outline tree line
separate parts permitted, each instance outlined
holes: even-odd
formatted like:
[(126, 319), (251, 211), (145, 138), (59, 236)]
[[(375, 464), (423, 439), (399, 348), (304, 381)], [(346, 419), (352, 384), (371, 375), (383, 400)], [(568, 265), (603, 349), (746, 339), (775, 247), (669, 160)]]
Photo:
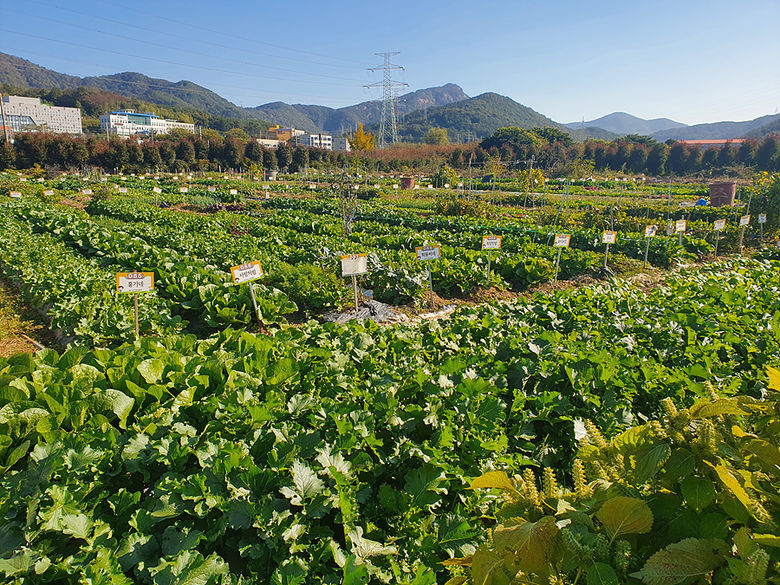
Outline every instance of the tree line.
[(0, 170), (39, 167), (60, 170), (76, 170), (96, 168), (109, 172), (125, 171), (144, 172), (168, 171), (177, 172), (197, 170), (208, 171), (232, 169), (237, 170), (252, 168), (296, 172), (312, 165), (346, 166), (347, 160), (344, 154), (315, 148), (282, 144), (277, 148), (265, 148), (253, 139), (230, 136), (224, 138), (214, 131), (202, 135), (180, 135), (139, 141), (117, 137), (108, 140), (104, 137), (90, 136), (75, 137), (66, 135), (37, 133), (17, 134), (13, 144), (0, 142)]
[(595, 140), (575, 144), (568, 134), (552, 128), (535, 129), (503, 128), (481, 142), (464, 145), (402, 145), (389, 149), (350, 153), (283, 144), (276, 148), (265, 148), (242, 132), (230, 132), (224, 136), (213, 130), (203, 131), (202, 135), (179, 133), (142, 141), (118, 137), (78, 136), (39, 133), (17, 134), (13, 143), (0, 143), (0, 169), (23, 169), (35, 166), (60, 170), (97, 168), (110, 172), (125, 170), (134, 172), (238, 170), (253, 168), (294, 172), (310, 167), (325, 169), (359, 168), (374, 172), (435, 172), (442, 163), (462, 171), (472, 167), (475, 173), (491, 168), (498, 162), (522, 169), (532, 164), (549, 175), (582, 177), (594, 172), (624, 172), (654, 176), (671, 175), (716, 174), (738, 166), (771, 172), (780, 170), (780, 141), (775, 134), (762, 139), (747, 139), (739, 145), (703, 149), (681, 143), (659, 143), (647, 137), (628, 136), (610, 142)]

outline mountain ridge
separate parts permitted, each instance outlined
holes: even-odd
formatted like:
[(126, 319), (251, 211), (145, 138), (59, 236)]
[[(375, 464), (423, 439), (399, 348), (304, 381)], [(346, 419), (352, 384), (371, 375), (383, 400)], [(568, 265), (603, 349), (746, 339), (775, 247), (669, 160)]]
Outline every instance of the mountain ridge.
[(670, 139), (677, 140), (722, 139), (729, 139), (740, 138), (751, 135), (752, 131), (757, 131), (764, 127), (773, 127), (780, 119), (780, 114), (773, 114), (759, 117), (751, 120), (741, 121), (725, 121), (688, 126), (683, 128), (659, 131), (650, 136), (658, 141), (665, 141)]
[[(640, 135), (650, 135), (655, 132), (684, 127), (688, 125), (666, 118), (644, 119), (625, 112), (613, 112), (596, 119), (584, 122), (585, 127), (597, 127), (619, 135), (637, 134)], [(583, 124), (582, 122), (571, 122), (562, 124), (571, 129), (579, 129)]]

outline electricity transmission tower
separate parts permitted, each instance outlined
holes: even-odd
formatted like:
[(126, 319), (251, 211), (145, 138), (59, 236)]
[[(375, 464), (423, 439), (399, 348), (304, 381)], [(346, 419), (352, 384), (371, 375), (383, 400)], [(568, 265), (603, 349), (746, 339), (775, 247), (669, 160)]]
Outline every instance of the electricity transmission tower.
[(383, 148), (390, 144), (398, 142), (398, 131), (396, 97), (395, 89), (399, 87), (408, 87), (407, 83), (393, 81), (391, 73), (395, 70), (405, 70), (402, 66), (391, 63), (392, 56), (400, 53), (396, 52), (374, 53), (384, 58), (384, 63), (380, 66), (369, 68), (369, 71), (383, 71), (383, 81), (364, 86), (368, 88), (382, 86), (383, 90), (382, 107), (378, 144), (379, 148)]

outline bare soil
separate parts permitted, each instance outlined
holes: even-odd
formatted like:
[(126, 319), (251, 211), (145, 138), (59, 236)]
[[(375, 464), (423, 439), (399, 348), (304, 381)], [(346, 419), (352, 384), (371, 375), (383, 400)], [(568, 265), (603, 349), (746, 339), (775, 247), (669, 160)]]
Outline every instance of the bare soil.
[(33, 311), (24, 305), (23, 301), (7, 282), (0, 280), (0, 357), (8, 357), (22, 353), (31, 353), (39, 349), (33, 341), (43, 346), (50, 347), (57, 347), (57, 343), (53, 334)]

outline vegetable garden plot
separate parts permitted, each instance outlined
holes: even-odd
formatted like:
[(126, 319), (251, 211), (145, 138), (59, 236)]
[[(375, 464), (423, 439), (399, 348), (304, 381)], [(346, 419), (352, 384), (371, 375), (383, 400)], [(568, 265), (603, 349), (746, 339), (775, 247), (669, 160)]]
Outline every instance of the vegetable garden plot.
[(199, 579), (204, 582), (332, 583), (369, 576), (376, 582), (425, 582), (444, 571), (441, 560), (471, 554), (485, 534), (476, 528), (487, 509), (486, 494), (466, 489), (471, 479), (492, 468), (513, 473), (535, 461), (566, 469), (575, 448), (574, 420), (589, 417), (611, 434), (657, 412), (666, 396), (681, 405), (709, 396), (708, 382), (724, 394), (761, 395), (766, 384), (763, 364), (780, 353), (780, 273), (777, 262), (728, 261), (698, 273), (684, 273), (646, 295), (622, 282), (457, 311), (449, 321), (397, 326), (314, 324), (284, 329), (271, 338), (228, 329), (208, 340), (177, 336), (150, 338), (115, 349), (51, 351), (0, 361), (0, 464), (0, 530), (8, 551), (0, 554), (0, 570), (7, 579), (112, 579), (118, 583), (158, 583)]

